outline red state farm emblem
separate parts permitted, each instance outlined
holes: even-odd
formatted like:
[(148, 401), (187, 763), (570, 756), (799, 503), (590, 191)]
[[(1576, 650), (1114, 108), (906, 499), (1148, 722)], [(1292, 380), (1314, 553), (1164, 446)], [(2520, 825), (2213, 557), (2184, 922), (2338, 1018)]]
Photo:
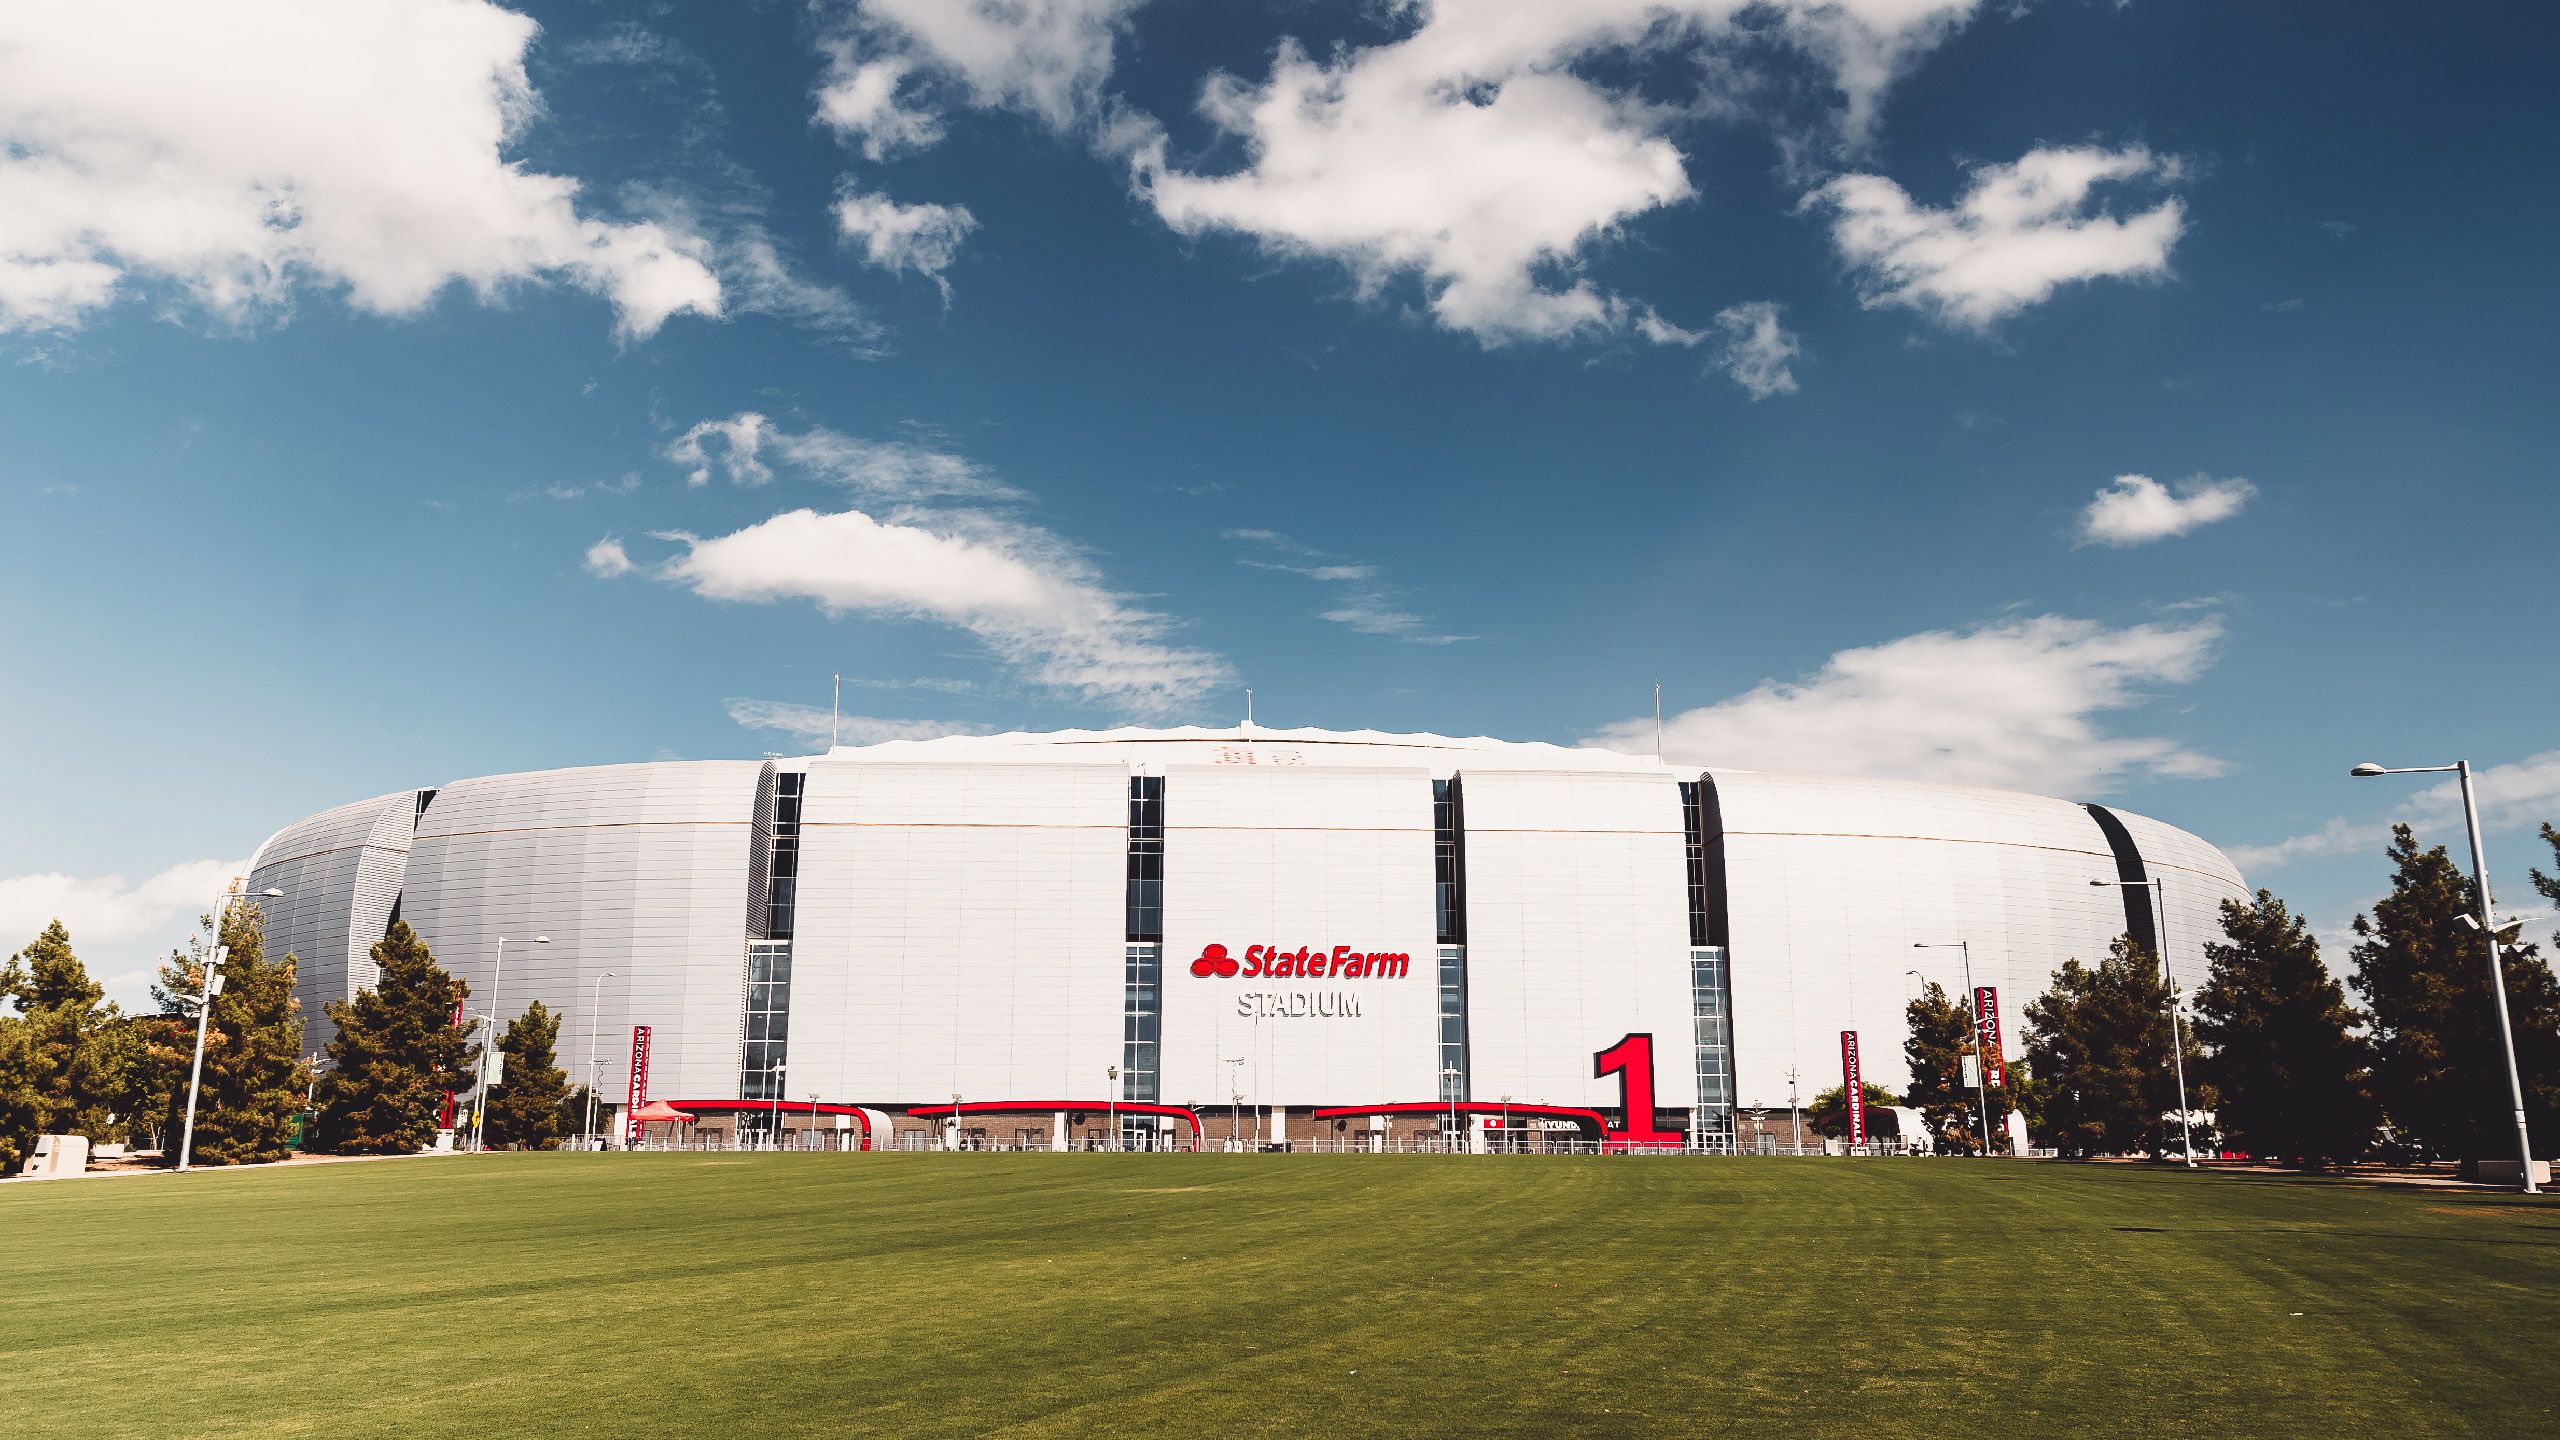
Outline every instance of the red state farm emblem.
[(1233, 978), (1240, 972), (1238, 962), (1231, 958), (1223, 944), (1212, 943), (1205, 946), (1200, 956), (1191, 963), (1191, 973), (1197, 978)]

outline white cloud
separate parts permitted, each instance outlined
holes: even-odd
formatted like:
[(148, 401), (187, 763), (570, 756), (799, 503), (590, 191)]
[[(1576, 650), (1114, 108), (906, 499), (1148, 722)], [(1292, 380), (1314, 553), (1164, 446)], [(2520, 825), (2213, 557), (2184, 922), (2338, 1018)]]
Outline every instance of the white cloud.
[(1429, 645), (1455, 644), (1478, 637), (1436, 632), (1426, 618), (1404, 607), (1398, 591), (1379, 583), (1380, 566), (1347, 560), (1301, 543), (1283, 533), (1258, 527), (1223, 530), (1221, 538), (1260, 547), (1292, 558), (1288, 562), (1240, 556), (1239, 563), (1255, 569), (1283, 573), (1337, 587), (1337, 597), (1317, 617), (1364, 634)]
[(800, 508), (722, 536), (663, 535), (685, 549), (642, 572), (712, 600), (764, 603), (807, 599), (830, 616), (865, 615), (933, 621), (961, 628), (1035, 684), (1150, 713), (1172, 712), (1232, 678), (1228, 665), (1216, 654), (1172, 643), (1173, 621), (1105, 587), (1092, 563), (1056, 535), (1031, 525), (981, 511), (898, 512), (883, 520), (856, 509), (828, 514)]
[(585, 553), (584, 564), (589, 573), (600, 578), (612, 579), (628, 574), (635, 568), (619, 538), (608, 536), (595, 543)]
[(901, 55), (865, 62), (852, 42), (839, 38), (828, 45), (831, 66), (818, 94), (818, 118), (842, 138), (858, 146), (870, 162), (879, 163), (900, 152), (928, 147), (938, 142), (944, 132), (938, 117), (928, 110), (907, 106), (898, 94), (915, 68), (915, 62)]
[[(2419, 790), (2381, 819), (2362, 821), (2334, 818), (2317, 830), (2266, 845), (2225, 847), (2231, 858), (2245, 870), (2278, 868), (2303, 858), (2357, 852), (2379, 853), (2389, 840), (2392, 823), (2406, 823), (2461, 847), (2463, 811), (2458, 779), (2449, 778)], [(2526, 830), (2546, 821), (2560, 820), (2560, 749), (2536, 753), (2521, 761), (2475, 770), (2474, 781), (2484, 831)], [(2404, 778), (2361, 782), (2374, 785), (2411, 783)], [(2345, 764), (2338, 769), (2343, 782)]]
[(2183, 232), (2183, 205), (2174, 197), (2126, 218), (2086, 208), (2097, 186), (2145, 180), (2171, 184), (2179, 178), (2179, 165), (2137, 145), (2120, 150), (2074, 147), (2034, 149), (2012, 164), (1976, 166), (1965, 194), (1951, 210), (1920, 206), (1894, 181), (1870, 173), (1840, 176), (1807, 195), (1805, 207), (1831, 214), (1833, 243), (1858, 279), (1864, 305), (1916, 308), (1953, 327), (1978, 331), (2049, 297), (2064, 284), (2101, 278), (2156, 279), (2167, 276), (2170, 250)]
[(2148, 476), (2126, 473), (2098, 492), (2082, 513), (2079, 543), (2125, 548), (2183, 534), (2237, 515), (2255, 494), (2255, 487), (2244, 478), (2215, 479), (2200, 474), (2178, 483), (2174, 491)]
[(726, 419), (699, 421), (669, 446), (668, 458), (687, 467), (691, 485), (707, 484), (715, 467), (735, 484), (757, 486), (773, 479), (775, 462), (791, 467), (809, 478), (840, 485), (868, 499), (907, 502), (943, 497), (994, 500), (1020, 500), (1022, 494), (967, 458), (900, 441), (873, 441), (814, 426), (798, 433), (782, 430), (760, 412), (742, 412)]
[(705, 420), (696, 423), (668, 447), (668, 458), (688, 468), (688, 483), (697, 487), (708, 483), (715, 465), (733, 484), (755, 486), (770, 482), (773, 470), (762, 460), (761, 449), (771, 423), (759, 412), (743, 412), (724, 420)]
[(1790, 364), (1802, 351), (1797, 337), (1782, 326), (1779, 319), (1780, 305), (1770, 301), (1756, 301), (1730, 307), (1718, 313), (1716, 323), (1725, 340), (1719, 354), (1719, 364), (1755, 401), (1797, 392), (1798, 386)]
[[(2070, 795), (2100, 794), (2129, 777), (2210, 777), (2224, 772), (2224, 763), (2170, 738), (2110, 733), (2101, 718), (2143, 705), (2146, 686), (2191, 683), (2209, 664), (2221, 631), (2218, 621), (2116, 628), (2063, 616), (2040, 616), (1958, 631), (1931, 631), (1835, 654), (1819, 671), (1793, 683), (1767, 681), (1741, 696), (1672, 716), (1664, 726), (1665, 754), (1684, 764), (1859, 774)], [(1609, 725), (1590, 743), (1649, 754), (1653, 722), (1647, 717)]]
[(201, 860), (172, 866), (133, 884), (120, 873), (86, 878), (51, 872), (0, 879), (0, 953), (16, 951), (56, 918), (64, 922), (76, 946), (87, 943), (116, 944), (150, 936), (210, 910), (228, 883), (246, 873), (246, 861)]
[(721, 313), (723, 293), (697, 239), (654, 223), (601, 220), (578, 205), (578, 181), (509, 162), (506, 149), (542, 112), (523, 63), (538, 26), (482, 0), (248, 0), (215, 7), (178, 0), (141, 0), (124, 6), (26, 5), (0, 7), (0, 329), (71, 329), (127, 292), (171, 285), (218, 322), (237, 325), (284, 309), (298, 286), (328, 287), (368, 312), (413, 314), (456, 283), (493, 302), (518, 283), (564, 282), (608, 297), (624, 334), (646, 337), (677, 312)]
[(869, 264), (900, 274), (911, 269), (933, 280), (948, 295), (950, 290), (943, 273), (956, 258), (960, 247), (977, 222), (966, 207), (931, 204), (901, 204), (882, 195), (866, 195), (847, 187), (838, 197), (834, 212), (841, 236), (849, 243), (858, 247)]
[(1667, 338), (1657, 316), (1604, 291), (1578, 272), (1589, 252), (1637, 216), (1688, 199), (1694, 192), (1669, 132), (1691, 113), (1651, 102), (1626, 83), (1597, 80), (1574, 67), (1660, 52), (1690, 51), (1704, 62), (1777, 39), (1825, 64), (1845, 101), (1844, 134), (1863, 136), (1881, 91), (1914, 57), (1971, 14), (1974, 0), (1800, 0), (1772, 5), (1735, 0), (1582, 0), (1576, 4), (1510, 5), (1424, 0), (1390, 12), (1420, 20), (1402, 39), (1320, 57), (1285, 41), (1260, 84), (1220, 75), (1203, 88), (1201, 114), (1246, 151), (1246, 167), (1219, 176), (1188, 172), (1167, 160), (1163, 135), (1135, 148), (1135, 178), (1165, 223), (1186, 234), (1235, 231), (1286, 257), (1330, 259), (1348, 268), (1363, 296), (1376, 296), (1399, 277), (1417, 277), (1433, 318), (1486, 344), (1562, 339), (1630, 328), (1650, 339)]
[(920, 740), (952, 735), (993, 734), (993, 727), (958, 721), (894, 719), (859, 715), (836, 715), (824, 708), (787, 702), (733, 697), (725, 705), (730, 718), (743, 727), (784, 733), (813, 744), (825, 744), (832, 736), (844, 744), (866, 745), (898, 740)]
[(830, 67), (819, 94), (819, 117), (861, 145), (873, 160), (939, 139), (940, 125), (930, 110), (901, 101), (899, 91), (920, 75), (956, 88), (975, 107), (1023, 112), (1062, 132), (1099, 112), (1118, 31), (1142, 0), (858, 0), (843, 30), (828, 39)]

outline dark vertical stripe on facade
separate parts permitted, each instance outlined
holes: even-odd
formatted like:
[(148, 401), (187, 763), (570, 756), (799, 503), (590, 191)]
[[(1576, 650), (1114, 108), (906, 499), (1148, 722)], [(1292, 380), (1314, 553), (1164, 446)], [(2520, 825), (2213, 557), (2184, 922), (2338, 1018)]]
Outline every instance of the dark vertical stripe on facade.
[(1728, 894), (1725, 839), (1718, 789), (1712, 774), (1702, 773), (1698, 785), (1701, 836), (1704, 850), (1704, 876), (1706, 896), (1706, 945), (1728, 951), (1728, 986), (1731, 974)]
[(776, 765), (765, 763), (759, 771), (750, 819), (745, 938), (750, 941), (768, 939), (770, 855), (777, 773)]
[[(2093, 803), (2084, 806), (2106, 839), (2115, 862), (2118, 881), (2139, 882), (2149, 879), (2143, 860), (2126, 826), (2109, 809)], [(2136, 884), (2124, 884), (2117, 887), (2122, 900), (2126, 934), (2147, 953), (2156, 957), (2160, 954), (2159, 939), (2154, 922), (2151, 891)]]

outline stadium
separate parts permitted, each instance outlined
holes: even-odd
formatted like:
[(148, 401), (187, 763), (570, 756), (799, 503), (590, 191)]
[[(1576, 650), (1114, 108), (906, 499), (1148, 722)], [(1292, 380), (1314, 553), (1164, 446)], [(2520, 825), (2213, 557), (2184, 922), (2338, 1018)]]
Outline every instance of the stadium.
[(1996, 990), (1992, 1012), (2007, 1028), (2065, 958), (2098, 959), (2121, 933), (2165, 952), (2183, 984), (2199, 980), (2221, 900), (2246, 897), (2241, 875), (2211, 844), (2150, 818), (2090, 803), (1911, 782), (1681, 767), (1613, 751), (1486, 739), (1242, 726), (947, 737), (847, 747), (800, 759), (629, 763), (477, 778), (347, 804), (286, 826), (256, 851), (248, 887), (267, 891), (268, 952), (296, 955), (310, 1050), (329, 1038), (321, 1007), (370, 983), (369, 948), (399, 918), (504, 1022), (538, 998), (561, 1016), (560, 1063), (612, 1104), (616, 1135), (644, 1101), (692, 1117), (699, 1133), (870, 1148), (982, 1145), (1206, 1144), (1379, 1145), (1435, 1133), (1479, 1147), (1533, 1135), (1721, 1147), (1763, 1115), (1842, 1082), (1844, 1047), (1857, 1047), (1867, 1081), (1900, 1088), (1905, 1006), (1924, 981)]

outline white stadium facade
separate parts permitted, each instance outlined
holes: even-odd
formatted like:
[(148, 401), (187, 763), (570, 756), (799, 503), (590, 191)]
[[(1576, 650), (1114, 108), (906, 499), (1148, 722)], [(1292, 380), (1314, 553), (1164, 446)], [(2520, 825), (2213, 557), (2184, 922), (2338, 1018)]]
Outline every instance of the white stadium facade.
[[(2064, 959), (2097, 960), (2120, 933), (2164, 946), (2182, 982), (2198, 980), (2221, 900), (2246, 896), (2236, 868), (2209, 843), (2141, 815), (2063, 800), (1931, 784), (1678, 766), (1613, 751), (1433, 736), (1241, 727), (964, 736), (838, 748), (804, 759), (645, 762), (477, 778), (350, 803), (285, 827), (256, 852), (247, 886), (284, 892), (266, 903), (269, 954), (295, 954), (311, 1050), (330, 1033), (320, 1007), (370, 983), (369, 948), (399, 918), (504, 1021), (538, 998), (561, 1017), (561, 1064), (612, 1104), (661, 1100), (716, 1127), (815, 1126), (867, 1147), (949, 1142), (1090, 1144), (1110, 1121), (1149, 1144), (1243, 1135), (1292, 1143), (1495, 1122), (1719, 1144), (1744, 1115), (1841, 1083), (1843, 1031), (1859, 1035), (1866, 1079), (1899, 1088), (1905, 1006), (1923, 980), (1991, 987), (2013, 1051), (2018, 1013)], [(632, 1085), (635, 1028), (647, 1028), (646, 1069)]]

